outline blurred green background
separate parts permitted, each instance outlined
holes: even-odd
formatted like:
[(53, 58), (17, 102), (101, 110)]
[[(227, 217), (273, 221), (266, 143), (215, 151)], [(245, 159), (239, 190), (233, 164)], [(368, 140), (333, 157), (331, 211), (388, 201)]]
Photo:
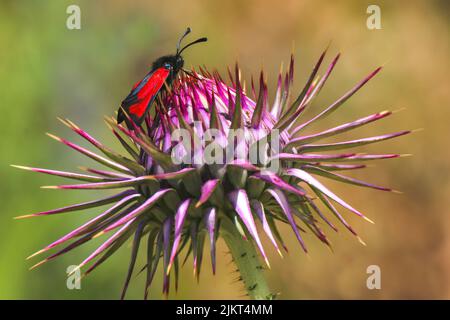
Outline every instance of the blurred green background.
[[(129, 252), (125, 247), (107, 263), (83, 281), (81, 290), (67, 290), (66, 285), (66, 267), (81, 262), (100, 242), (101, 238), (33, 271), (27, 270), (38, 259), (25, 262), (24, 258), (95, 214), (99, 210), (17, 221), (12, 217), (94, 198), (97, 194), (79, 191), (41, 190), (38, 186), (58, 183), (63, 180), (10, 168), (9, 163), (60, 169), (72, 169), (89, 161), (46, 137), (46, 131), (80, 142), (56, 120), (57, 116), (69, 118), (100, 139), (117, 146), (103, 122), (103, 115), (112, 115), (132, 84), (146, 73), (153, 59), (174, 50), (176, 41), (187, 25), (193, 29), (192, 37), (207, 36), (211, 41), (186, 52), (187, 66), (205, 65), (222, 72), (238, 58), (246, 80), (264, 64), (272, 89), (281, 60), (287, 62), (294, 41), (296, 58), (295, 89), (300, 89), (319, 54), (331, 40), (329, 61), (339, 50), (343, 55), (331, 78), (310, 111), (317, 112), (337, 98), (378, 65), (385, 64), (384, 70), (332, 117), (321, 122), (320, 128), (339, 124), (386, 109), (403, 110), (386, 120), (343, 137), (362, 137), (404, 129), (425, 128), (420, 132), (359, 151), (413, 153), (413, 157), (381, 161), (369, 169), (354, 173), (355, 177), (403, 190), (403, 195), (391, 194), (330, 183), (334, 191), (377, 222), (371, 225), (345, 211), (345, 215), (368, 245), (363, 247), (342, 226), (338, 234), (327, 230), (334, 245), (333, 253), (308, 234), (309, 258), (302, 253), (288, 227), (283, 229), (290, 252), (283, 260), (269, 249), (273, 268), (267, 274), (270, 285), (284, 299), (352, 298), (375, 299), (450, 298), (450, 218), (448, 214), (450, 154), (448, 140), (450, 136), (449, 45), (449, 6), (447, 1), (223, 1), (11, 1), (0, 2), (0, 105), (2, 117), (0, 171), (0, 299), (115, 299), (119, 297), (128, 264)], [(240, 298), (244, 293), (241, 283), (233, 283), (232, 265), (221, 240), (218, 249), (218, 275), (212, 276), (208, 257), (198, 285), (194, 279), (189, 262), (183, 269), (179, 293), (170, 293), (170, 298)], [(368, 290), (366, 286), (366, 268), (373, 264), (381, 266), (382, 290)], [(381, 9), (382, 30), (369, 30), (366, 26), (368, 4), (378, 4)], [(81, 30), (68, 30), (66, 9), (72, 3), (81, 7)], [(143, 294), (143, 277), (132, 279), (128, 298), (142, 299)], [(162, 299), (160, 274), (152, 287), (152, 298)]]

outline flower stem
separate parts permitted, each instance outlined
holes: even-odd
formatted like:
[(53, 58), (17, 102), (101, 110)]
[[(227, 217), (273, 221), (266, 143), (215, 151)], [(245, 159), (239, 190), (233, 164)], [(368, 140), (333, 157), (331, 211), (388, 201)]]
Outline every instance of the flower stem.
[(274, 299), (275, 295), (271, 293), (264, 277), (264, 268), (260, 262), (255, 247), (252, 242), (244, 239), (241, 234), (237, 231), (235, 226), (229, 220), (228, 223), (222, 223), (223, 237), (232, 255), (234, 261), (240, 274), (240, 278), (243, 282), (246, 290), (250, 298), (254, 300), (269, 300)]

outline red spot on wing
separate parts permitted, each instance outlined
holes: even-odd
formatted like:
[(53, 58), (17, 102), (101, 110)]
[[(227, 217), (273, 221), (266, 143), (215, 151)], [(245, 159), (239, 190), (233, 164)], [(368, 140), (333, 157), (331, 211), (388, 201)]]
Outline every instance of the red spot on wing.
[(143, 116), (146, 110), (149, 103), (153, 98), (159, 91), (167, 78), (169, 74), (169, 70), (164, 68), (156, 69), (147, 82), (137, 94), (138, 102), (129, 108), (129, 112), (140, 118)]

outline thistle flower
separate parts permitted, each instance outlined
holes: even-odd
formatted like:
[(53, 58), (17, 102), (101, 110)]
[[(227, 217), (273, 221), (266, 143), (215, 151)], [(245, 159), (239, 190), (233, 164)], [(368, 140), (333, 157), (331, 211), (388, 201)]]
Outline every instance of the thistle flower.
[[(258, 92), (252, 78), (250, 91), (245, 90), (237, 64), (234, 76), (229, 69), (229, 84), (216, 72), (211, 73), (201, 68), (190, 75), (181, 75), (154, 104), (154, 112), (148, 115), (142, 127), (120, 125), (111, 117), (105, 121), (126, 151), (124, 155), (105, 146), (69, 120), (60, 120), (67, 126), (97, 149), (97, 153), (54, 135), (49, 136), (108, 168), (83, 168), (87, 173), (76, 173), (18, 166), (20, 168), (81, 181), (85, 183), (53, 186), (47, 188), (86, 190), (109, 189), (125, 189), (118, 193), (99, 199), (24, 216), (20, 218), (59, 214), (110, 205), (105, 211), (29, 257), (34, 257), (57, 247), (61, 248), (31, 268), (36, 267), (102, 235), (109, 236), (98, 248), (79, 264), (79, 268), (88, 267), (83, 274), (90, 274), (132, 237), (131, 259), (122, 294), (123, 299), (134, 269), (138, 252), (142, 241), (146, 245), (147, 262), (140, 271), (146, 273), (145, 298), (161, 259), (163, 272), (163, 293), (168, 294), (172, 274), (177, 288), (180, 262), (184, 264), (189, 256), (193, 257), (194, 275), (199, 278), (206, 241), (210, 250), (213, 274), (216, 269), (216, 241), (221, 235), (228, 246), (250, 297), (257, 299), (269, 299), (274, 297), (264, 281), (263, 268), (255, 251), (259, 251), (266, 267), (270, 266), (261, 241), (262, 235), (266, 236), (278, 253), (282, 256), (282, 249), (288, 251), (276, 226), (284, 223), (290, 225), (303, 250), (308, 251), (302, 236), (302, 232), (311, 232), (325, 245), (331, 245), (320, 225), (319, 220), (337, 232), (336, 227), (321, 208), (325, 208), (341, 222), (353, 235), (358, 236), (338, 210), (336, 204), (370, 222), (364, 215), (339, 197), (316, 178), (318, 176), (354, 185), (386, 191), (393, 190), (348, 177), (339, 172), (364, 168), (367, 160), (398, 158), (399, 154), (364, 154), (338, 151), (398, 137), (410, 132), (405, 131), (340, 142), (317, 143), (325, 139), (387, 117), (392, 112), (384, 111), (313, 134), (305, 134), (304, 129), (334, 112), (381, 70), (380, 66), (340, 98), (310, 119), (302, 122), (298, 121), (323, 87), (339, 59), (339, 53), (332, 61), (322, 77), (317, 75), (324, 58), (326, 50), (320, 57), (301, 92), (295, 96), (291, 93), (294, 73), (294, 60), (292, 56), (286, 75), (280, 71), (275, 98), (269, 106), (268, 90), (264, 74), (260, 74)], [(241, 156), (224, 154), (231, 149), (239, 149)], [(180, 129), (189, 134), (181, 144)], [(244, 138), (240, 140), (233, 133), (241, 129)], [(206, 161), (207, 156), (220, 160), (213, 163)]]

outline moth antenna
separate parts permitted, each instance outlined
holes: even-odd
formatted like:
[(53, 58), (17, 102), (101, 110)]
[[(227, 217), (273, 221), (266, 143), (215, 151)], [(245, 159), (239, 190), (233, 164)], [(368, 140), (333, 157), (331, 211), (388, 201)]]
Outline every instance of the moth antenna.
[(178, 52), (177, 51), (177, 55), (180, 55), (184, 50), (193, 45), (199, 43), (208, 41), (206, 37), (201, 37), (203, 38), (200, 38), (190, 43), (185, 46)]
[(182, 40), (188, 35), (191, 31), (190, 27), (187, 27), (186, 31), (184, 33), (179, 39), (177, 44), (177, 48), (176, 55), (179, 55), (180, 53), (180, 48)]

